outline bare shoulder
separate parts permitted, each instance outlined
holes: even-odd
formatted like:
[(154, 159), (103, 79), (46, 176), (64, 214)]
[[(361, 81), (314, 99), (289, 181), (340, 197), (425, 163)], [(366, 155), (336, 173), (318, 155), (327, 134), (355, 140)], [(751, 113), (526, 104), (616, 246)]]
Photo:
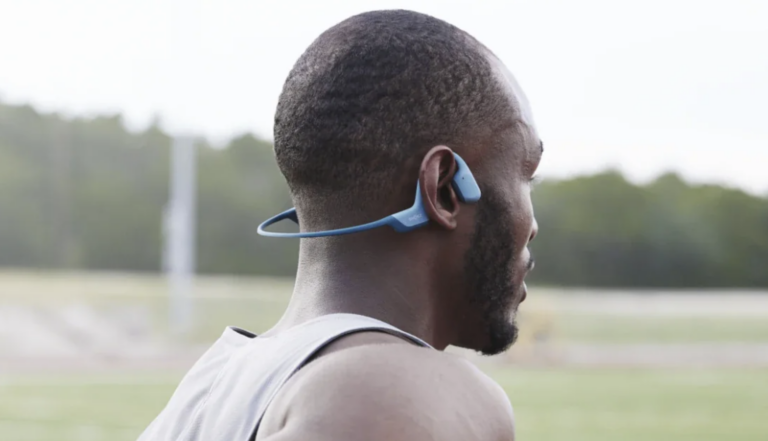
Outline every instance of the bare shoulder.
[(313, 439), (428, 440), (514, 440), (514, 426), (511, 405), (500, 387), (472, 364), (461, 358), (434, 350), (405, 345), (368, 345), (344, 350), (324, 356), (303, 369), (288, 383), (270, 407), (256, 439), (277, 440), (303, 439), (311, 434)]

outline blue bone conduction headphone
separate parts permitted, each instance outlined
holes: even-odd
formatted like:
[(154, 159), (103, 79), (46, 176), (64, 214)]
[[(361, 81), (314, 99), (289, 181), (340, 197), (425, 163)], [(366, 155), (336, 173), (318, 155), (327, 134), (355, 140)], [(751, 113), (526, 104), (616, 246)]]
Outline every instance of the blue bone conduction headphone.
[[(423, 205), (419, 184), (417, 180), (415, 201), (412, 207), (379, 220), (361, 225), (325, 231), (289, 233), (270, 232), (265, 230), (268, 226), (289, 218), (298, 225), (298, 218), (294, 207), (267, 220), (258, 226), (258, 234), (271, 237), (296, 238), (305, 238), (344, 235), (373, 229), (388, 225), (398, 232), (403, 233), (411, 231), (426, 225), (429, 220)], [(467, 165), (459, 155), (454, 153), (457, 164), (457, 170), (452, 180), (452, 185), (460, 201), (466, 203), (475, 203), (480, 199), (481, 193), (478, 185)]]

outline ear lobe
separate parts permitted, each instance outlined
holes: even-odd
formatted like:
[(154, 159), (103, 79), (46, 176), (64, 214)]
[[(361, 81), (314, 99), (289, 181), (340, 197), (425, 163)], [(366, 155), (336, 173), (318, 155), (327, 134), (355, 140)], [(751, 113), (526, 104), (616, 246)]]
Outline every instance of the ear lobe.
[(455, 229), (457, 225), (457, 218), (460, 208), (457, 194), (452, 184), (452, 180), (457, 168), (453, 153), (447, 146), (435, 146), (425, 156), (421, 165), (419, 178), (424, 209), (431, 220), (442, 227), (451, 230)]

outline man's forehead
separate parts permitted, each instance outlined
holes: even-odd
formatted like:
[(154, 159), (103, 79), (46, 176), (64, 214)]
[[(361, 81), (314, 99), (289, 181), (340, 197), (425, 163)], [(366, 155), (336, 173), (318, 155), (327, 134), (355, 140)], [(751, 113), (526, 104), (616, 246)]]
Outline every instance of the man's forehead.
[(519, 118), (535, 133), (537, 132), (534, 121), (531, 107), (527, 97), (511, 72), (494, 54), (489, 54), (489, 60), (498, 79), (501, 84), (508, 93), (515, 109), (517, 109)]

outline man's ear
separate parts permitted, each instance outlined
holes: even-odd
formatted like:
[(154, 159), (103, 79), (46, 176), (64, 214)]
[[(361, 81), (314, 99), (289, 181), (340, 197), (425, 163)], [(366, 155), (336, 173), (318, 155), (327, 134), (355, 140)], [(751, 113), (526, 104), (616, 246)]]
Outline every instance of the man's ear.
[(428, 151), (421, 164), (419, 178), (424, 208), (429, 218), (436, 223), (444, 228), (451, 230), (455, 229), (457, 225), (457, 218), (460, 208), (457, 195), (451, 183), (457, 168), (453, 151), (445, 146), (435, 146)]

